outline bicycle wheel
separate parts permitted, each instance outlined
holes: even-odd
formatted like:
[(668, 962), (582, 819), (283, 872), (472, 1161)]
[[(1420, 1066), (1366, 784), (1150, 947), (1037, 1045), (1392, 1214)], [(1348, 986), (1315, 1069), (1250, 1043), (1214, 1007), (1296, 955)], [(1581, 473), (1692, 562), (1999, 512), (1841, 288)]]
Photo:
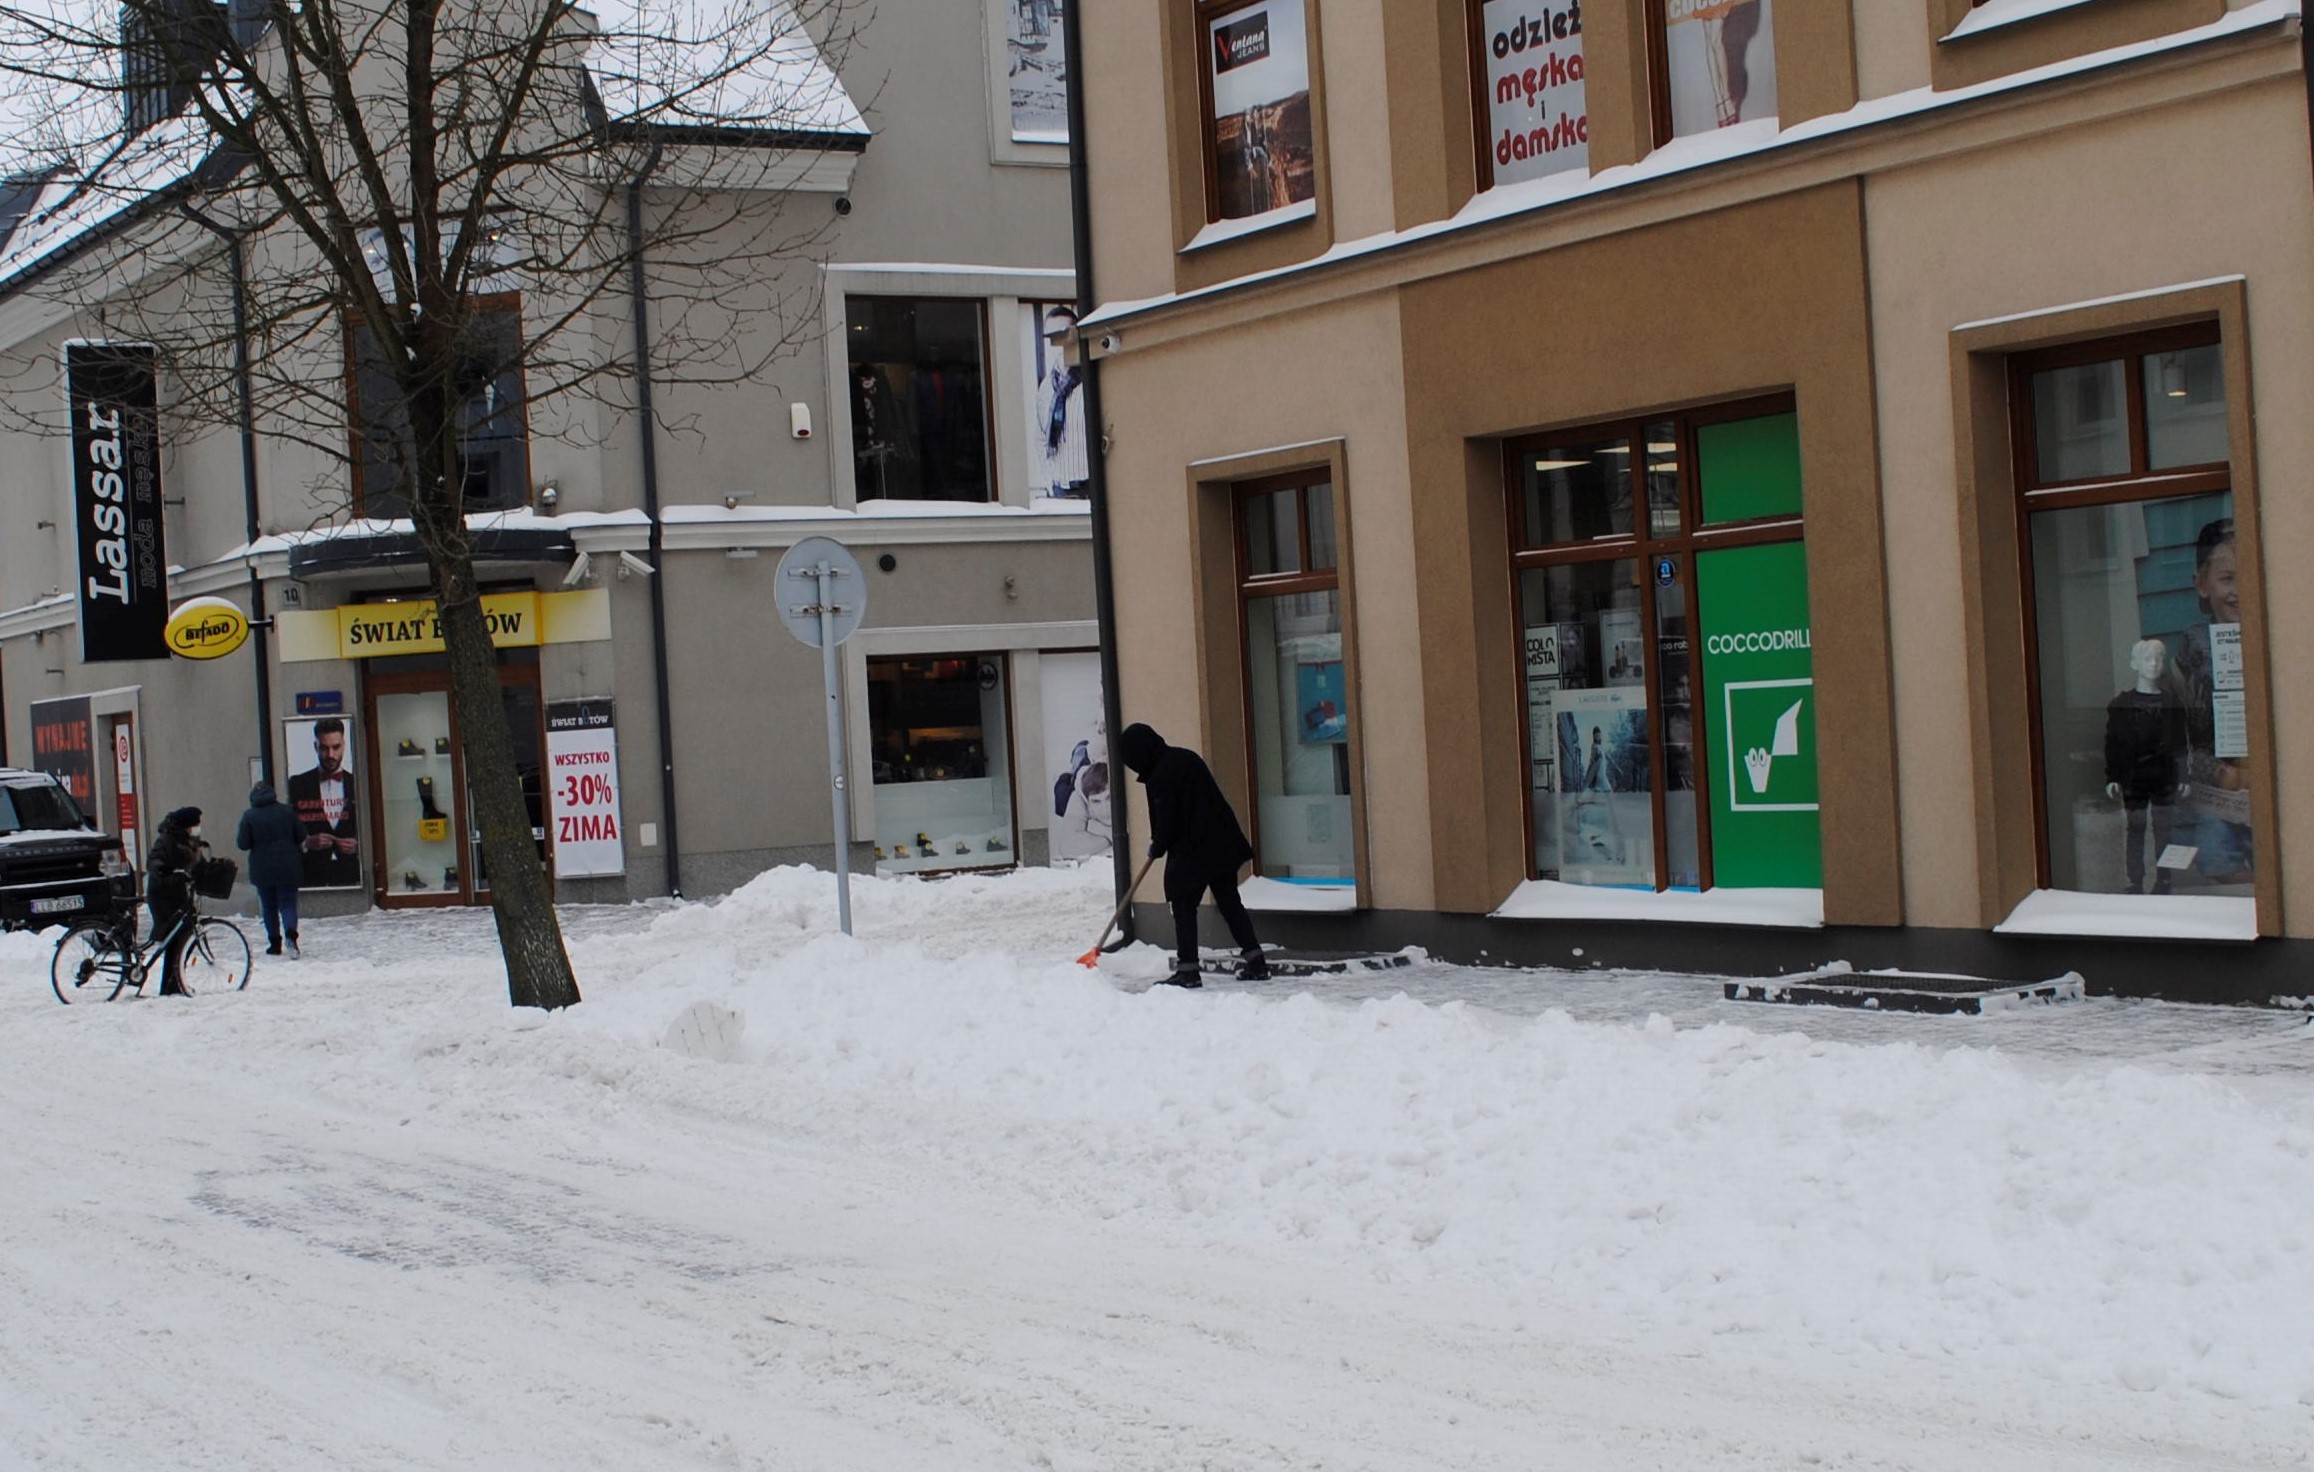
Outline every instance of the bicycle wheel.
[(248, 984), (252, 968), (252, 951), (244, 935), (228, 921), (213, 917), (201, 919), (182, 956), (183, 985), (194, 995), (240, 990)]
[(52, 987), (60, 1003), (69, 1004), (112, 1000), (127, 984), (132, 962), (131, 953), (121, 945), (119, 930), (111, 920), (83, 920), (70, 926), (54, 947), (51, 970)]

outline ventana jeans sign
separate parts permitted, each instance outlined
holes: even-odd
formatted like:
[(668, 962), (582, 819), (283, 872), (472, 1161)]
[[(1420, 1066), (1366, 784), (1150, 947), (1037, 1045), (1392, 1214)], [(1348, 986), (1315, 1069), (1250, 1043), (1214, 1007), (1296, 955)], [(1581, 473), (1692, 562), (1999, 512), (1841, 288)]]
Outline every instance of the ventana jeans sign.
[(79, 554), (78, 602), (84, 663), (167, 658), (165, 628), (169, 616), (157, 424), (156, 355), (151, 346), (83, 342), (66, 345), (65, 362), (71, 430), (75, 517)]

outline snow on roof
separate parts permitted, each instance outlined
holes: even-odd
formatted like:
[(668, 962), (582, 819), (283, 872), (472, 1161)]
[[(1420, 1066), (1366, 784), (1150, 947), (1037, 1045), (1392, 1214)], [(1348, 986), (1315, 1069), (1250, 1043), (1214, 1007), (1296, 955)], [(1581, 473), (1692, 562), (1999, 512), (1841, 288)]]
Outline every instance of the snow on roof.
[(869, 130), (856, 105), (788, 4), (778, 0), (592, 0), (583, 8), (599, 22), (599, 33), (588, 53), (588, 66), (611, 120), (665, 126), (868, 136)]
[[(601, 25), (587, 56), (590, 74), (613, 120), (649, 126), (868, 136), (869, 128), (841, 83), (784, 0), (597, 0), (587, 10)], [(0, 290), (110, 227), (124, 224), (164, 192), (189, 180), (217, 150), (217, 143), (195, 114), (182, 113), (126, 138), (117, 129), (118, 100), (110, 73), (96, 74), (79, 58), (67, 60), (46, 87), (9, 74), (0, 94), (0, 184), (15, 186), (6, 210), (18, 217), (0, 230)], [(64, 158), (67, 132), (91, 141), (86, 167)], [(0, 24), (0, 50), (22, 51), (26, 37)], [(86, 0), (49, 0), (60, 13), (78, 13)]]

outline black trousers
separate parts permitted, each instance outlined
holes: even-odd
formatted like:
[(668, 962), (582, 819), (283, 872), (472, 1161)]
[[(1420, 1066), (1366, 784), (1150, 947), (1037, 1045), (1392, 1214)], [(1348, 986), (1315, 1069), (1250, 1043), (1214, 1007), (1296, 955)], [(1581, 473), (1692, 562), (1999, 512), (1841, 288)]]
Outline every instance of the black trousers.
[(1193, 968), (1198, 964), (1198, 913), (1202, 897), (1210, 890), (1217, 910), (1240, 951), (1258, 951), (1259, 943), (1250, 917), (1239, 896), (1237, 878), (1234, 872), (1217, 877), (1193, 873), (1178, 873), (1169, 864), (1165, 878), (1165, 894), (1171, 906), (1176, 934), (1177, 962)]
[(183, 925), (187, 910), (186, 905), (153, 901), (148, 903), (153, 919), (153, 937), (170, 936), (165, 949), (161, 989), (162, 994), (174, 994), (182, 989), (182, 956), (191, 931)]

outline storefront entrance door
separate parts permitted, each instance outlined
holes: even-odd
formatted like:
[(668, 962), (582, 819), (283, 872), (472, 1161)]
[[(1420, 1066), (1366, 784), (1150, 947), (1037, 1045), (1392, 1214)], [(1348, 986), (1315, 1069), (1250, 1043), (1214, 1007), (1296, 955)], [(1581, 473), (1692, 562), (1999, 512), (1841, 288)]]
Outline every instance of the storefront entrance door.
[[(472, 821), (460, 734), (452, 718), (446, 673), (423, 672), (373, 675), (366, 691), (373, 812), (377, 814), (375, 888), (379, 904), (391, 907), (481, 903), (489, 887)], [(544, 856), (543, 733), (536, 668), (501, 668), (500, 677), (520, 778)]]

